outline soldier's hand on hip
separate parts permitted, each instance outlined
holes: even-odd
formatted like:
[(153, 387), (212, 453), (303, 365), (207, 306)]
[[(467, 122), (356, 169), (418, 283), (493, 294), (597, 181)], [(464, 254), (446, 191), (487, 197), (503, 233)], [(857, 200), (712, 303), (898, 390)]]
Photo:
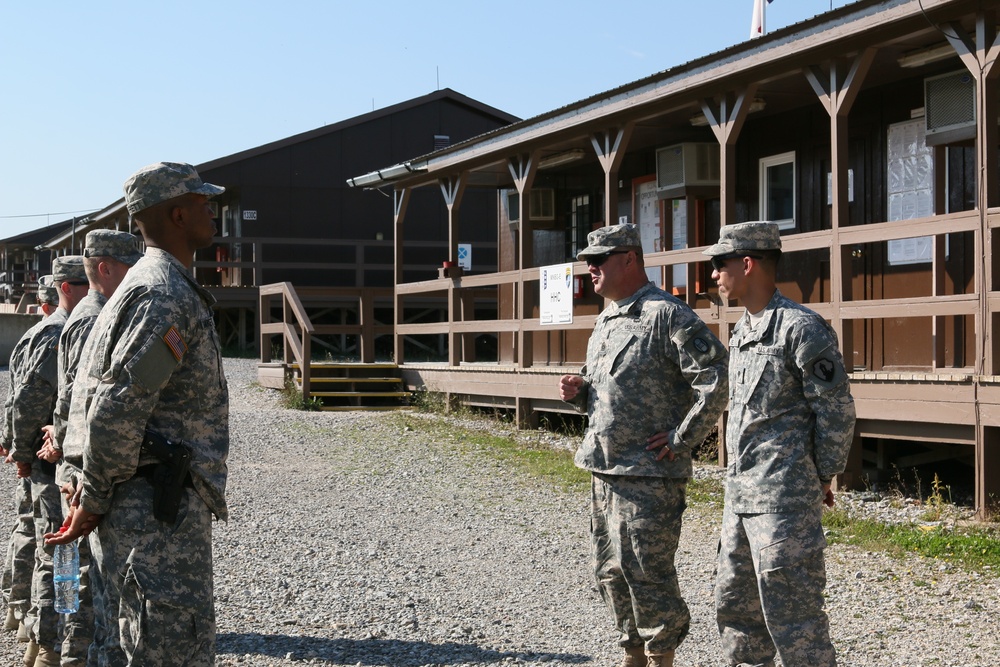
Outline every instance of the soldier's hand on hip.
[(583, 384), (583, 378), (578, 375), (565, 375), (560, 378), (559, 388), (561, 400), (566, 401), (571, 400), (577, 396)]
[(669, 446), (672, 431), (663, 431), (655, 434), (647, 439), (648, 446), (645, 448), (649, 451), (660, 449), (656, 457), (658, 461), (664, 458), (672, 462), (675, 458), (675, 454)]
[(823, 491), (824, 495), (823, 504), (831, 508), (833, 508), (835, 504), (835, 499), (834, 494), (832, 490), (831, 484), (827, 483), (828, 484), (823, 484)]

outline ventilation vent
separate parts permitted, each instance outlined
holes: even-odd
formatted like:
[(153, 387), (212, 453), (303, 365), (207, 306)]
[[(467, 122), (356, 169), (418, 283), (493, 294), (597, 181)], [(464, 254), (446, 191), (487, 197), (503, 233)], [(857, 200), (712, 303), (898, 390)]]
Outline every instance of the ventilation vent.
[(434, 152), (435, 151), (441, 150), (450, 146), (450, 135), (434, 135), (433, 148)]
[(718, 186), (720, 182), (720, 158), (718, 145), (710, 143), (684, 143), (657, 150), (657, 190), (665, 190), (690, 186)]

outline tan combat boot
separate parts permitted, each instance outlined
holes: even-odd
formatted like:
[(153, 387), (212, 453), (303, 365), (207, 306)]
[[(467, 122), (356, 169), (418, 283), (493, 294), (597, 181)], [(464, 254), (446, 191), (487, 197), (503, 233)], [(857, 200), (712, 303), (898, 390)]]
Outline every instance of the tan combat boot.
[(39, 650), (39, 646), (35, 641), (29, 640), (27, 643), (26, 649), (23, 658), (23, 664), (27, 667), (34, 667), (36, 658)]
[(647, 659), (647, 667), (673, 667), (675, 652), (672, 650), (662, 654), (656, 655), (649, 655)]
[(33, 667), (60, 667), (60, 654), (50, 647), (40, 647), (38, 651), (37, 656), (33, 664)]
[(8, 607), (7, 614), (4, 624), (4, 630), (10, 631), (14, 631), (18, 629), (20, 623), (11, 607)]
[(625, 653), (618, 667), (646, 667), (646, 660), (647, 660), (643, 646), (637, 647), (625, 647)]

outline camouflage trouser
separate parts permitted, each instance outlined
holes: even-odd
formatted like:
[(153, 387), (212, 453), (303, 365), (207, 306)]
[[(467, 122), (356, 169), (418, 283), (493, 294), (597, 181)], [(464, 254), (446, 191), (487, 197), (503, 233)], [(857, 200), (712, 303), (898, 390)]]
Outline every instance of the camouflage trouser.
[(91, 537), (92, 561), (100, 573), (102, 594), (95, 602), (95, 612), (110, 631), (98, 647), (98, 664), (152, 667), (163, 665), (197, 667), (215, 665), (215, 626), (211, 536), (212, 532), (212, 513), (194, 490), (186, 488), (176, 522), (172, 525), (156, 520), (152, 512), (153, 488), (145, 478), (134, 478), (115, 487), (111, 507)]
[(19, 620), (23, 620), (29, 610), (30, 604), (32, 575), (34, 568), (35, 534), (30, 479), (18, 479), (15, 491), (15, 504), (18, 516), (10, 534), (2, 581), (4, 599)]
[(591, 527), (594, 570), (600, 593), (614, 617), (622, 647), (645, 646), (647, 653), (660, 654), (676, 648), (689, 632), (690, 614), (679, 588), (674, 559), (680, 536), (682, 515), (686, 505), (685, 499), (686, 479), (602, 475), (594, 474), (592, 480), (592, 508)]
[(34, 569), (32, 577), (30, 623), (26, 623), (29, 634), (39, 645), (53, 647), (59, 642), (59, 615), (54, 608), (53, 565), (54, 546), (44, 544), (44, 534), (57, 532), (63, 521), (60, 493), (55, 483), (55, 476), (43, 469), (43, 461), (37, 460), (32, 464), (31, 481), (35, 535)]
[(836, 665), (836, 656), (829, 635), (829, 621), (824, 609), (823, 591), (826, 583), (823, 549), (827, 544), (820, 524), (822, 508), (797, 512), (765, 514), (734, 514), (727, 507), (724, 513), (717, 567), (716, 592), (717, 619), (724, 653), (729, 665), (772, 665), (776, 650), (785, 667), (831, 667)]
[[(61, 653), (61, 667), (73, 667), (87, 664), (88, 653), (94, 636), (93, 589), (90, 573), (91, 556), (88, 537), (78, 540), (80, 568), (79, 595), (79, 608), (76, 613), (64, 616), (64, 635)], [(67, 483), (72, 483), (74, 487), (78, 485), (82, 474), (79, 467), (64, 460), (57, 465), (56, 484), (60, 488)], [(69, 504), (67, 497), (61, 493), (63, 516), (69, 515)]]

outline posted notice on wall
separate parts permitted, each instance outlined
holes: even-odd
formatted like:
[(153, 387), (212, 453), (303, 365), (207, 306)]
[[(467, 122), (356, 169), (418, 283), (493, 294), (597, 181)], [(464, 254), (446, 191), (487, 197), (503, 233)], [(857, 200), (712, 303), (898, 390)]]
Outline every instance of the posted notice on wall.
[(540, 291), (539, 308), (541, 325), (548, 325), (569, 324), (573, 322), (573, 298), (572, 287), (573, 281), (572, 264), (561, 264), (541, 267), (539, 279)]

